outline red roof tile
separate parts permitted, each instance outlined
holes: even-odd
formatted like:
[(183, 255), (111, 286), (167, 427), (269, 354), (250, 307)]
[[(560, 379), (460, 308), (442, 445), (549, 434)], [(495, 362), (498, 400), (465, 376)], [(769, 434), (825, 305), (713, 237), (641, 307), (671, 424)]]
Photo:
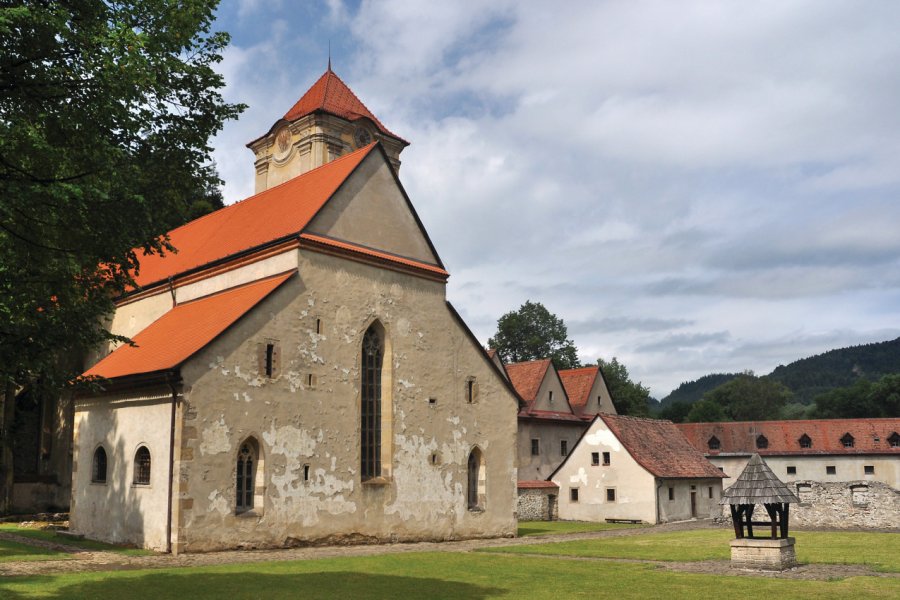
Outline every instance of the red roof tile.
[(506, 365), (506, 369), (512, 384), (519, 394), (528, 404), (529, 409), (536, 398), (542, 382), (551, 364), (551, 359), (541, 359), (533, 361), (516, 363)]
[(517, 482), (517, 487), (520, 489), (557, 489), (560, 487), (551, 481), (537, 480), (521, 480)]
[(288, 273), (262, 280), (178, 305), (144, 329), (133, 338), (134, 346), (122, 345), (83, 374), (110, 378), (156, 372), (175, 368), (209, 343), (289, 278), (294, 272)]
[(601, 414), (597, 417), (602, 419), (635, 460), (654, 476), (666, 478), (725, 478), (724, 474), (701, 454), (671, 421), (615, 415)]
[(576, 369), (560, 370), (559, 375), (568, 396), (571, 405), (576, 414), (581, 414), (589, 399), (591, 390), (593, 387), (599, 371), (599, 366), (591, 366)]
[[(888, 439), (894, 431), (900, 433), (900, 418), (883, 418), (879, 419), (843, 419), (700, 423), (687, 423), (677, 425), (690, 442), (700, 451), (711, 455), (732, 453), (749, 454), (758, 453), (764, 456), (780, 455), (873, 454), (900, 454), (900, 447), (891, 447)], [(799, 440), (805, 433), (811, 442), (811, 448), (801, 448)], [(711, 450), (707, 444), (714, 435), (719, 441), (719, 450)], [(853, 447), (845, 447), (841, 439), (848, 433), (853, 437)], [(767, 448), (757, 448), (757, 438), (761, 435), (766, 438)]]
[(302, 231), (320, 209), (376, 145), (372, 144), (251, 197), (199, 218), (169, 232), (170, 242), (179, 252), (156, 255), (140, 257), (140, 271), (135, 280), (138, 286), (146, 286), (209, 263)]
[(288, 121), (294, 121), (310, 114), (318, 112), (325, 112), (352, 121), (365, 117), (374, 123), (382, 133), (407, 143), (407, 142), (386, 128), (380, 121), (359, 99), (345, 83), (329, 68), (283, 117)]

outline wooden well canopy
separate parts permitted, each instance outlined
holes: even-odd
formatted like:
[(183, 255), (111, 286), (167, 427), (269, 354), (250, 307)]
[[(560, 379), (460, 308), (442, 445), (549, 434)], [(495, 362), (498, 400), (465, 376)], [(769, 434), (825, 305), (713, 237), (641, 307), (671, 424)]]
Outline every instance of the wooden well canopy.
[[(769, 537), (773, 539), (788, 537), (789, 503), (800, 503), (797, 497), (786, 484), (780, 481), (758, 454), (754, 454), (741, 474), (731, 486), (724, 491), (720, 504), (729, 504), (736, 537), (740, 538)], [(753, 521), (754, 507), (758, 504), (763, 504), (769, 516), (769, 521)], [(770, 536), (754, 536), (753, 526), (770, 527)]]

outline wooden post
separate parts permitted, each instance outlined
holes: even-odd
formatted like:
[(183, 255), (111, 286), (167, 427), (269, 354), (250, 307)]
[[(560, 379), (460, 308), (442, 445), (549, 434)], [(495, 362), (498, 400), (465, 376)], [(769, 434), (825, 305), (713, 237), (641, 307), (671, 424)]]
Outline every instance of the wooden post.
[(743, 528), (741, 520), (741, 513), (740, 509), (734, 505), (729, 505), (731, 513), (734, 531), (737, 539), (743, 539)]

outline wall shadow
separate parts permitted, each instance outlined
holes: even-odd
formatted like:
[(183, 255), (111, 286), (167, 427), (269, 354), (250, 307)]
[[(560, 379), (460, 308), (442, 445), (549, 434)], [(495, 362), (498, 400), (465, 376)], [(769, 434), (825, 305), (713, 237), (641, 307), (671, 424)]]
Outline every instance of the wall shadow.
[[(52, 576), (29, 577), (0, 579), (0, 596), (6, 600), (22, 600), (34, 598), (36, 590), (20, 591), (28, 583), (36, 588), (46, 586), (39, 597), (56, 599), (119, 598), (126, 594), (129, 600), (198, 599), (210, 598), (253, 599), (257, 598), (276, 599), (302, 598), (306, 600), (341, 598), (388, 598), (411, 599), (417, 598), (478, 600), (503, 596), (507, 590), (468, 583), (428, 578), (373, 574), (348, 571), (272, 574), (255, 572), (251, 565), (246, 572), (234, 573), (183, 571), (146, 571), (139, 575), (134, 572), (124, 572), (117, 576), (56, 587)], [(270, 564), (260, 568), (282, 570), (283, 566)]]

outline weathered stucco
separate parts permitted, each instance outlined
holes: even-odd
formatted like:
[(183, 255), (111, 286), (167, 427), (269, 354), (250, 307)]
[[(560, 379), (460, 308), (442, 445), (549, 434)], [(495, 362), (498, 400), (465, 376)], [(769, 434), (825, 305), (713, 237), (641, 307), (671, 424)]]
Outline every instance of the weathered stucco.
[[(579, 438), (590, 423), (579, 421), (568, 421), (519, 417), (518, 456), (518, 480), (542, 480), (547, 478), (559, 465), (565, 457), (561, 452), (561, 441), (566, 440), (568, 452), (571, 452)], [(539, 455), (532, 455), (532, 439), (539, 439)]]
[[(765, 456), (764, 460), (779, 479), (786, 483), (808, 480), (819, 481), (824, 483), (862, 481), (882, 482), (896, 489), (900, 489), (900, 455), (821, 455)], [(749, 460), (750, 455), (737, 455), (707, 454), (707, 459), (716, 466), (721, 468), (728, 477), (722, 482), (725, 488), (729, 487), (741, 473)], [(835, 467), (835, 473), (830, 475), (826, 469), (830, 466)], [(866, 466), (873, 467), (873, 474), (866, 474)], [(794, 467), (796, 473), (788, 474), (788, 467)]]

